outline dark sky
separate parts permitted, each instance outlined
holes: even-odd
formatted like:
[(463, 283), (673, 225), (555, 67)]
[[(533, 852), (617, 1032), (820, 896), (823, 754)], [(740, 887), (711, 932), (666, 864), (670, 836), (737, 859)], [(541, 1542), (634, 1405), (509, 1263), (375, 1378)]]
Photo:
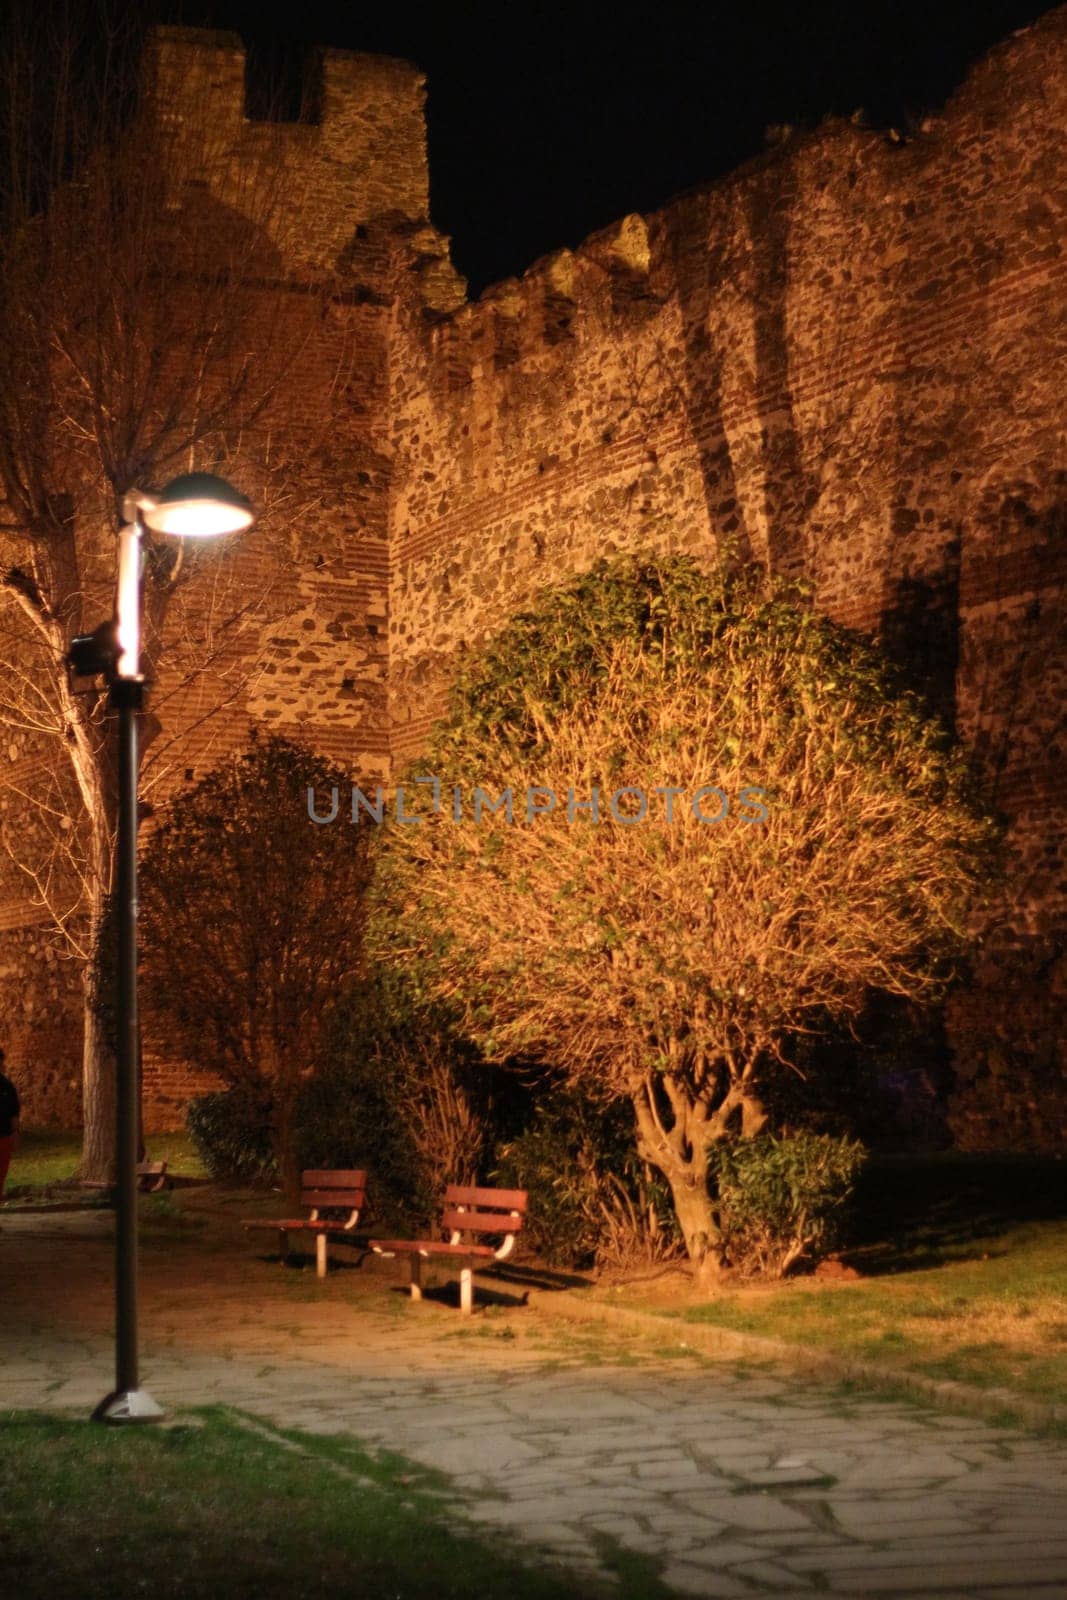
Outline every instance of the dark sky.
[(854, 0), (852, 5), (820, 0), (785, 5), (703, 2), (626, 6), (446, 0), (424, 7), (396, 0), (373, 6), (358, 0), (183, 0), (184, 20), (236, 28), (265, 61), (316, 43), (407, 57), (427, 71), (432, 212), (436, 224), (453, 238), (454, 259), (477, 293), (485, 284), (523, 269), (548, 250), (578, 243), (586, 234), (631, 210), (651, 210), (683, 188), (720, 176), (762, 149), (768, 124), (816, 125), (829, 111), (848, 115), (862, 106), (875, 126), (902, 126), (943, 102), (982, 51), (1051, 8), (1037, 0), (990, 0), (958, 5), (939, 0)]

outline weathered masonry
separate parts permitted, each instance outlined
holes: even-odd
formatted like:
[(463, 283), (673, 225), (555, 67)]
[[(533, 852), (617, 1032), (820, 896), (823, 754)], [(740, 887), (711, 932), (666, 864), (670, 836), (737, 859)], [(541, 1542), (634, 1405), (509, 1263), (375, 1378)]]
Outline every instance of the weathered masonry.
[[(274, 242), (270, 292), (282, 296), (301, 251), (338, 282), (330, 316), (294, 377), (287, 416), (321, 490), (321, 513), (292, 532), (288, 580), (298, 603), (252, 647), (272, 653), (268, 671), (212, 727), (213, 749), (240, 743), (255, 720), (313, 739), (369, 779), (418, 749), (440, 705), (454, 651), (487, 635), (543, 586), (613, 550), (687, 550), (700, 558), (728, 537), (776, 570), (807, 574), (824, 609), (904, 655), (980, 757), (1009, 821), (1013, 860), (996, 932), (986, 943), (972, 988), (952, 1006), (957, 1136), (966, 1144), (1062, 1143), (1067, 1077), (1062, 1017), (1067, 984), (1067, 728), (1067, 532), (1063, 408), (1067, 352), (1063, 130), (1067, 123), (1067, 9), (1059, 9), (989, 53), (943, 110), (908, 138), (835, 121), (778, 145), (727, 179), (606, 229), (470, 302), (428, 217), (421, 75), (407, 64), (327, 52), (318, 125), (260, 128), (243, 121), (241, 49), (228, 36), (167, 32), (156, 47), (186, 96), (208, 96), (232, 125), (235, 161), (254, 138), (286, 140), (294, 179), (290, 233)], [(8, 901), (3, 1007), (12, 1063), (35, 1062), (28, 1095), (38, 1115), (59, 1114), (72, 1077), (69, 1041), (40, 1024), (60, 992), (41, 990), (26, 902)], [(148, 1078), (156, 1119), (175, 1118), (190, 1081), (179, 1066)], [(338, 339), (357, 353), (342, 384), (334, 381)], [(185, 768), (203, 761), (192, 733)]]

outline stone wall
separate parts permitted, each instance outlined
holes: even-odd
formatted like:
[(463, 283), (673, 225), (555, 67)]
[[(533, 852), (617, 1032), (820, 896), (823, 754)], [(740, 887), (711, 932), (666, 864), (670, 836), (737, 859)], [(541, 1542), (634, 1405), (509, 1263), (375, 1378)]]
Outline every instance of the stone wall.
[[(300, 334), (274, 401), (233, 457), (268, 514), (226, 559), (225, 586), (255, 598), (239, 628), (213, 632), (207, 588), (191, 601), (188, 636), (211, 639), (211, 667), (182, 689), (180, 659), (165, 660), (155, 698), (162, 726), (146, 777), (155, 800), (199, 776), (258, 722), (303, 736), (370, 781), (419, 749), (441, 704), (455, 652), (491, 633), (541, 588), (615, 550), (680, 550), (707, 557), (727, 539), (780, 572), (806, 573), (826, 610), (905, 656), (929, 694), (976, 749), (1009, 819), (1013, 864), (973, 987), (952, 1008), (961, 1142), (1056, 1144), (1056, 1095), (1067, 1105), (1061, 1018), (1067, 979), (1067, 872), (1064, 860), (1064, 462), (1062, 429), (1064, 188), (1060, 150), (1067, 117), (1067, 10), (1060, 9), (990, 53), (941, 113), (906, 138), (838, 120), (779, 144), (723, 182), (681, 196), (647, 217), (630, 216), (470, 302), (428, 215), (421, 74), (406, 63), (327, 51), (320, 122), (310, 127), (249, 123), (243, 115), (243, 53), (234, 37), (170, 29), (157, 36), (152, 70), (178, 173), (195, 161), (206, 116), (215, 151), (195, 190), (221, 228), (240, 226), (250, 173), (281, 164), (276, 201), (257, 221), (259, 251), (247, 289), (265, 328)], [(77, 1082), (77, 1011), (26, 891), (4, 878), (0, 1021), (31, 1121), (73, 1116)], [(188, 1080), (179, 1064), (146, 1063), (147, 1122), (174, 1125)], [(9, 791), (26, 786), (45, 758), (32, 741), (11, 737)]]
[[(904, 655), (931, 696), (977, 750), (1010, 822), (1011, 873), (984, 950), (977, 987), (953, 1008), (964, 1140), (1058, 1142), (1065, 1132), (1041, 1118), (1067, 1080), (1060, 1005), (1043, 1002), (1047, 982), (1067, 983), (1067, 874), (1063, 841), (1067, 790), (1064, 737), (1065, 557), (1063, 418), (1065, 199), (1061, 131), (1067, 121), (1067, 12), (1061, 9), (990, 53), (948, 105), (908, 139), (837, 121), (778, 146), (715, 187), (684, 195), (648, 217), (631, 216), (437, 321), (409, 301), (394, 378), (395, 483), (391, 505), (390, 696), (394, 754), (416, 752), (441, 704), (453, 653), (491, 632), (544, 585), (615, 550), (648, 548), (708, 555), (727, 538), (777, 571), (806, 573), (826, 611)], [(980, 1117), (972, 1109), (997, 1071), (1001, 1085)]]
[[(387, 668), (388, 504), (391, 476), (388, 393), (393, 280), (400, 251), (412, 282), (424, 282), (426, 301), (457, 291), (443, 242), (428, 224), (422, 75), (408, 63), (340, 52), (325, 52), (320, 117), (313, 126), (248, 122), (244, 115), (244, 54), (235, 36), (166, 28), (153, 37), (146, 68), (157, 115), (166, 129), (172, 190), (161, 225), (170, 227), (172, 279), (165, 285), (177, 322), (196, 298), (197, 229), (247, 261), (247, 283), (226, 312), (274, 385), (268, 402), (242, 436), (226, 439), (220, 469), (249, 493), (261, 514), (249, 534), (193, 559), (202, 565), (173, 599), (148, 708), (159, 728), (146, 747), (141, 795), (154, 808), (245, 743), (256, 725), (310, 741), (364, 783), (388, 773)], [(0, 1029), (12, 1074), (24, 1092), (27, 1123), (71, 1124), (79, 1120), (81, 1027), (76, 966), (61, 959), (30, 880), (3, 853), (0, 857)], [(11, 728), (0, 768), (0, 811), (18, 857), (39, 865), (48, 859), (47, 825), (25, 796), (53, 799), (66, 764), (57, 743)], [(192, 1066), (145, 1060), (146, 1126), (180, 1126), (186, 1097), (211, 1083), (210, 1062)], [(110, 612), (114, 566), (108, 563), (82, 621), (89, 628)], [(196, 351), (175, 351), (178, 379), (194, 380)]]

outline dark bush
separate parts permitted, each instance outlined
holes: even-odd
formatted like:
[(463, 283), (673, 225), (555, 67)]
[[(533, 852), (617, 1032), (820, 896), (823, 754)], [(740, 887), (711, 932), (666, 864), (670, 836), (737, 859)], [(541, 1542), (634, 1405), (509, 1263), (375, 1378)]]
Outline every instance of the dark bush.
[(747, 1275), (781, 1276), (802, 1262), (812, 1266), (834, 1249), (840, 1241), (847, 1205), (866, 1154), (864, 1146), (848, 1138), (802, 1133), (781, 1138), (768, 1134), (718, 1144), (710, 1153), (727, 1264)]
[(473, 1182), (479, 1177), (489, 1134), (490, 1075), (472, 1045), (456, 1032), (445, 1009), (420, 1001), (409, 976), (384, 970), (350, 987), (338, 1004), (328, 1042), (326, 1062), (318, 1075), (303, 1086), (297, 1106), (297, 1149), (303, 1166), (365, 1166), (369, 1173), (368, 1206), (379, 1226), (426, 1225), (436, 1211), (443, 1187), (450, 1182)]
[(667, 1188), (636, 1156), (632, 1115), (628, 1104), (598, 1106), (571, 1089), (552, 1087), (541, 1091), (524, 1131), (498, 1147), (493, 1182), (526, 1189), (529, 1195), (524, 1238), (550, 1264), (573, 1267), (637, 1265), (676, 1253), (679, 1245)]
[(363, 1168), (368, 1172), (367, 1220), (392, 1232), (426, 1220), (433, 1204), (421, 1181), (415, 1144), (392, 1104), (375, 1059), (354, 1051), (341, 1053), (302, 1088), (296, 1111), (296, 1143), (300, 1167)]
[(219, 1182), (252, 1185), (270, 1184), (277, 1181), (277, 1168), (272, 1143), (271, 1104), (246, 1084), (202, 1096), (192, 1101), (187, 1108), (187, 1125), (205, 1167), (213, 1179)]

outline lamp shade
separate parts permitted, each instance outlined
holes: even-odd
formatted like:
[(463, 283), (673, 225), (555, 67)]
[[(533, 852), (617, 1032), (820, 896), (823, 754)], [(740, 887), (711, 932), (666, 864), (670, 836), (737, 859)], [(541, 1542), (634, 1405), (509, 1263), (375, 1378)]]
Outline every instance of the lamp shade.
[(244, 530), (254, 522), (254, 512), (248, 499), (225, 480), (211, 474), (194, 472), (177, 477), (163, 489), (153, 505), (145, 504), (141, 513), (146, 526), (156, 532), (179, 537), (211, 537)]

